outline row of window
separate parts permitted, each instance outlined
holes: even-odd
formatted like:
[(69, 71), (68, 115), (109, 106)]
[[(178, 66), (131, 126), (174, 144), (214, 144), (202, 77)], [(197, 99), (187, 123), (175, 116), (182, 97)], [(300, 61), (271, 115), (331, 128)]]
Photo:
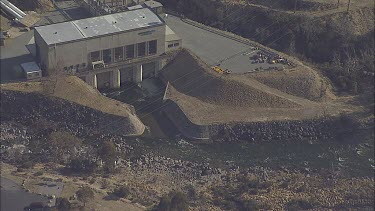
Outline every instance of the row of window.
[(81, 63), (83, 64), (72, 65), (68, 67), (64, 67), (64, 71), (66, 71), (76, 69), (86, 68), (86, 63)]
[[(157, 53), (157, 40), (151, 40), (153, 41), (144, 42), (136, 44), (129, 45), (112, 49), (108, 49), (101, 51), (90, 52), (90, 61), (92, 62), (99, 61), (103, 60), (105, 64), (106, 63), (116, 62), (124, 60), (138, 58), (146, 56), (153, 55)], [(64, 66), (64, 71), (67, 72), (74, 70), (76, 70), (86, 68), (87, 63), (81, 63), (83, 64), (78, 64), (65, 67)]]
[(112, 49), (108, 49), (101, 51), (90, 52), (90, 61), (93, 62), (102, 60), (105, 62), (103, 63), (117, 62), (123, 60), (143, 57), (146, 56), (153, 55), (157, 53), (157, 40), (153, 40), (151, 41), (145, 42), (119, 47)]
[(176, 47), (180, 46), (179, 45), (178, 41), (177, 43), (174, 43), (168, 44), (168, 48)]

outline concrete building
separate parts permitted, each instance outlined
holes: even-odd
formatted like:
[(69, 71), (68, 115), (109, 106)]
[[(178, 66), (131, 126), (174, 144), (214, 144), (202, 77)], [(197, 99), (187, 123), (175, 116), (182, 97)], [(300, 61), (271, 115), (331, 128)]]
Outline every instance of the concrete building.
[(27, 80), (38, 79), (42, 77), (42, 74), (39, 66), (34, 62), (29, 62), (21, 64), (21, 66), (24, 72), (24, 74)]
[[(155, 77), (160, 69), (165, 65), (166, 53), (169, 49), (166, 40), (168, 34), (170, 40), (172, 31), (168, 29), (163, 19), (147, 8), (142, 8), (136, 10), (79, 20), (37, 27), (35, 27), (34, 34), (36, 46), (36, 58), (43, 71), (58, 70), (70, 74), (74, 74), (82, 78), (89, 84), (97, 88), (115, 88), (120, 87), (121, 82), (130, 81), (137, 83), (141, 82), (144, 78)], [(172, 37), (177, 42), (181, 42), (177, 35)]]

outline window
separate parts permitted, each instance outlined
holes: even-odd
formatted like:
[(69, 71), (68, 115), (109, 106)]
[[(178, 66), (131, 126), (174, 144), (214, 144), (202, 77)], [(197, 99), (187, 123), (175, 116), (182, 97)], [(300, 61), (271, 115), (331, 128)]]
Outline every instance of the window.
[(115, 61), (119, 61), (123, 60), (123, 47), (117, 47), (119, 48), (115, 48), (114, 51), (114, 59)]
[(175, 47), (179, 46), (179, 43), (174, 43), (173, 47), (174, 46)]
[(146, 55), (146, 42), (141, 42), (143, 43), (138, 43), (137, 46), (137, 53), (138, 57), (142, 57)]
[(108, 63), (112, 62), (112, 54), (111, 49), (105, 49), (107, 50), (103, 50), (103, 59), (104, 63)]
[(168, 48), (174, 47), (173, 46), (173, 44), (168, 44)]
[(134, 49), (135, 45), (127, 45), (126, 48), (126, 59), (130, 59), (135, 57), (135, 53)]
[(151, 40), (153, 41), (149, 41), (148, 44), (148, 53), (149, 55), (156, 54), (157, 52), (157, 40)]
[(100, 61), (101, 60), (100, 55), (100, 51), (94, 51), (96, 52), (91, 52), (91, 57), (90, 55), (91, 62)]

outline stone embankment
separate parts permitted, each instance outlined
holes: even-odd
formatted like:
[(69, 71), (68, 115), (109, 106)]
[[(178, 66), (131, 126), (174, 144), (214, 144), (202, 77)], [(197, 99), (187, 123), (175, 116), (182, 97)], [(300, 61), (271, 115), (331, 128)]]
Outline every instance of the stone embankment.
[(185, 137), (192, 139), (211, 139), (221, 141), (259, 141), (282, 140), (315, 140), (334, 139), (350, 133), (358, 127), (357, 122), (352, 121), (352, 119), (341, 116), (337, 117), (327, 117), (318, 119), (296, 120), (274, 121), (248, 122), (234, 122), (223, 124), (216, 123), (204, 125), (197, 124), (191, 121), (186, 113), (172, 100), (167, 100), (163, 110), (166, 115), (176, 126)]
[(53, 97), (47, 97), (40, 94), (16, 92), (2, 90), (1, 95), (1, 119), (2, 123), (9, 122), (13, 124), (22, 125), (27, 127), (34, 126), (40, 126), (41, 121), (48, 123), (52, 130), (60, 129), (67, 130), (73, 134), (81, 137), (96, 134), (110, 133), (124, 135), (128, 135), (137, 133), (137, 129), (129, 117), (124, 117), (106, 113), (84, 106), (64, 100)]

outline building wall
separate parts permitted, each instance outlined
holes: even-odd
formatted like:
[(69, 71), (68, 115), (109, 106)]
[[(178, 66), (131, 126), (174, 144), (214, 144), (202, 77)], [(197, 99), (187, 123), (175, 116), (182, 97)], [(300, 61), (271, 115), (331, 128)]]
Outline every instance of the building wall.
[(48, 65), (48, 52), (49, 48), (47, 44), (44, 41), (36, 30), (34, 30), (34, 36), (36, 47), (36, 54), (38, 58), (37, 59), (37, 63), (40, 63), (40, 66), (42, 70), (46, 69)]
[[(114, 49), (114, 48), (153, 40), (157, 40), (157, 56), (165, 52), (165, 25), (144, 29), (106, 36), (90, 39), (56, 45), (50, 45), (47, 50), (45, 45), (43, 45), (44, 41), (36, 33), (35, 38), (36, 43), (40, 46), (41, 61), (46, 65), (46, 69), (63, 69), (67, 67), (85, 64), (89, 66), (91, 62), (89, 57), (91, 52), (100, 51), (107, 49)], [(152, 32), (150, 33), (144, 33), (146, 32)]]
[(178, 39), (180, 40), (174, 40), (165, 42), (165, 47), (166, 51), (173, 50), (175, 50), (182, 47), (182, 39)]

